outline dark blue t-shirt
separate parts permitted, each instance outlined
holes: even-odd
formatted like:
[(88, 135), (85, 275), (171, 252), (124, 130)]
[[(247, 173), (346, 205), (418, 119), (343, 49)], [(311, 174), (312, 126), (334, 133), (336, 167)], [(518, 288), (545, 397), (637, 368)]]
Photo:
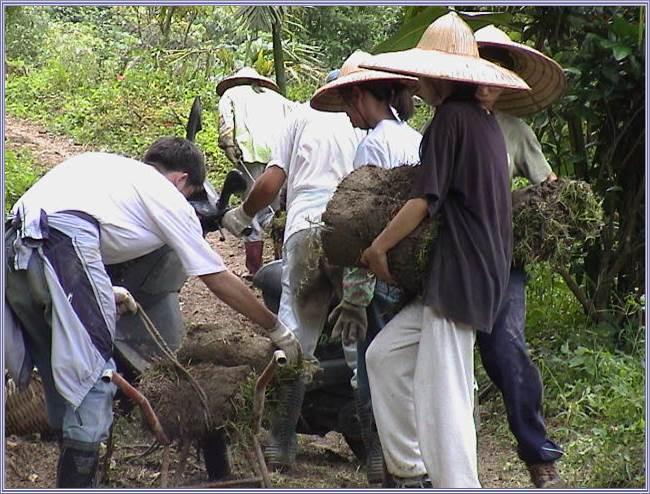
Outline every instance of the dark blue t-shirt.
[(446, 318), (472, 326), (476, 330), (490, 332), (507, 286), (512, 256), (512, 225), (511, 196), (506, 147), (502, 133), (494, 116), (474, 102), (458, 101), (446, 101), (437, 110), (422, 139), (420, 176), (415, 185), (415, 194), (428, 198), (430, 215), (441, 212), (442, 226), (431, 252), (429, 272), (424, 291), (424, 304), (431, 306)]

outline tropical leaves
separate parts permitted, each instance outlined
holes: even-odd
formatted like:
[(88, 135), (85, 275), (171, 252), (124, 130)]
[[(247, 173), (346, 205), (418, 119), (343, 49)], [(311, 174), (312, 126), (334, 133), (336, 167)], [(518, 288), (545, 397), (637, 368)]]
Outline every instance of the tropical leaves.
[[(426, 29), (433, 21), (452, 10), (443, 6), (429, 6), (425, 7), (407, 7), (404, 14), (404, 20), (400, 28), (396, 34), (387, 40), (379, 44), (373, 49), (373, 53), (379, 53), (403, 50), (415, 47), (417, 43)], [(502, 26), (508, 26), (511, 20), (511, 15), (503, 12), (467, 12), (457, 11), (458, 14), (475, 30), (490, 24), (496, 24)]]

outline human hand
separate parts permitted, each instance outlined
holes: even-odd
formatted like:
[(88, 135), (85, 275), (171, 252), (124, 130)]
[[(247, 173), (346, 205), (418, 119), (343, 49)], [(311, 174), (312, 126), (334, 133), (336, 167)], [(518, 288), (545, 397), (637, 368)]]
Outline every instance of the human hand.
[(553, 172), (551, 172), (547, 177), (545, 180), (545, 182), (553, 182), (558, 180), (558, 179), (557, 175)]
[(135, 314), (138, 309), (137, 303), (132, 295), (126, 288), (119, 286), (112, 286), (115, 301), (117, 314), (121, 315), (127, 312)]
[(292, 331), (278, 319), (273, 330), (268, 332), (268, 336), (271, 340), (279, 349), (283, 350), (290, 364), (298, 364), (302, 358), (302, 351), (300, 343)]
[(377, 247), (375, 243), (374, 243), (369, 247), (363, 251), (360, 262), (377, 276), (381, 280), (391, 284), (396, 284), (396, 283), (391, 274), (388, 265), (387, 252)]
[(362, 306), (352, 304), (344, 300), (333, 310), (328, 319), (330, 325), (336, 321), (332, 330), (331, 336), (335, 338), (340, 336), (344, 344), (348, 345), (352, 343), (365, 340), (367, 329), (367, 317), (366, 308)]
[(251, 225), (253, 218), (244, 211), (242, 206), (238, 206), (238, 207), (231, 209), (225, 213), (221, 221), (221, 226), (233, 235), (237, 237), (242, 237), (244, 231)]

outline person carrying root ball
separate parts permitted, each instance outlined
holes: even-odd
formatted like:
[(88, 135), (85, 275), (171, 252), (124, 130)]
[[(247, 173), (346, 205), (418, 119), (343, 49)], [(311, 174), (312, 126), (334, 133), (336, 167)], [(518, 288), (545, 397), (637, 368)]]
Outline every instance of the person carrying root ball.
[(404, 461), (401, 446), (405, 440), (418, 444), (433, 488), (479, 488), (476, 433), (473, 414), (473, 348), (476, 330), (489, 332), (492, 328), (508, 282), (512, 253), (512, 216), (506, 146), (501, 131), (493, 114), (475, 98), (477, 86), (492, 86), (528, 91), (528, 85), (516, 74), (480, 58), (477, 45), (470, 27), (453, 11), (439, 18), (427, 28), (415, 49), (377, 55), (361, 67), (419, 77), (419, 95), (437, 110), (423, 136), (420, 152), (421, 172), (414, 185), (414, 198), (408, 201), (362, 255), (361, 261), (382, 280), (393, 281), (387, 263), (387, 252), (417, 227), (427, 216), (440, 213), (444, 225), (432, 247), (424, 294), (403, 308), (375, 338), (366, 354), (373, 409), (388, 469), (394, 476), (409, 477), (412, 465)]

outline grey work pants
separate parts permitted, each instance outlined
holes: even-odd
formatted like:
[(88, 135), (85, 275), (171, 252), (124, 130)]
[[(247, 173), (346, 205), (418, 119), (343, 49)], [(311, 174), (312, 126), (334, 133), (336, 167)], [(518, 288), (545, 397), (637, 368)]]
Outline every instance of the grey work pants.
[[(325, 269), (314, 264), (310, 235), (319, 235), (318, 228), (302, 229), (291, 235), (285, 242), (283, 246), (282, 291), (278, 316), (294, 333), (301, 344), (305, 358), (312, 359), (320, 336), (325, 326), (332, 302), (340, 299), (342, 270), (337, 268)], [(346, 362), (355, 375), (351, 385), (356, 388), (356, 343), (351, 345), (343, 345)]]
[[(124, 263), (107, 266), (107, 270), (114, 285), (122, 286), (128, 289), (155, 325), (161, 336), (172, 351), (178, 350), (185, 334), (185, 326), (180, 308), (179, 293), (187, 278), (179, 258), (173, 249), (166, 245), (146, 255)], [(143, 371), (148, 365), (152, 358), (161, 354), (158, 346), (146, 330), (139, 315), (125, 314), (117, 321), (115, 344), (120, 356), (139, 372)]]

